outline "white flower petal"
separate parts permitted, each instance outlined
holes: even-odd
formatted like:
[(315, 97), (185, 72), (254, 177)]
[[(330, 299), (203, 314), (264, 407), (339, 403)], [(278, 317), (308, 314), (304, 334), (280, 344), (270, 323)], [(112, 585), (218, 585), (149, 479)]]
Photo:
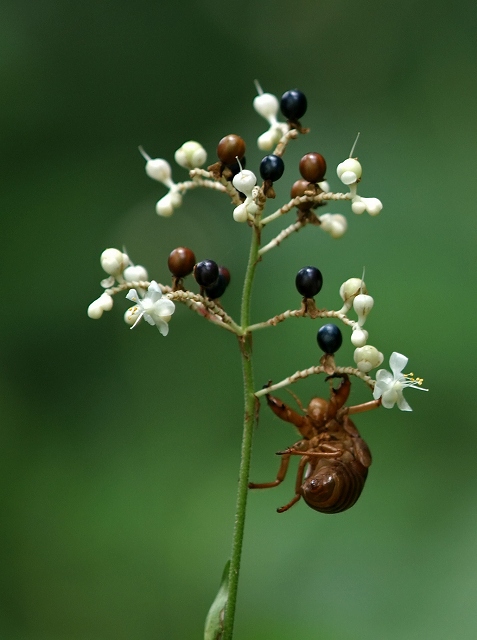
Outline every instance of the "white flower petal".
[(154, 318), (148, 313), (143, 313), (144, 319), (151, 325), (157, 324)]
[(377, 371), (376, 376), (376, 380), (378, 385), (380, 386), (384, 385), (387, 386), (392, 383), (394, 379), (391, 373), (384, 369), (381, 369)]
[(114, 276), (109, 276), (109, 277), (102, 280), (101, 279), (100, 285), (104, 288), (109, 288), (113, 286), (115, 281), (115, 280)]
[(382, 406), (386, 408), (393, 408), (398, 398), (397, 393), (394, 389), (390, 389), (390, 390), (384, 392), (382, 396)]
[(397, 403), (399, 409), (403, 411), (412, 411), (412, 409), (405, 399), (402, 393), (402, 392), (398, 394)]
[(156, 323), (157, 328), (164, 337), (168, 335), (169, 329), (169, 325), (164, 321), (159, 319)]
[(392, 352), (390, 359), (390, 366), (395, 378), (399, 378), (402, 371), (406, 366), (408, 361), (408, 358), (401, 354), (396, 352)]
[(175, 306), (174, 302), (168, 299), (162, 299), (155, 304), (154, 309), (154, 313), (160, 316), (168, 316), (172, 315), (175, 311)]
[(126, 298), (136, 303), (140, 303), (139, 298), (136, 289), (130, 289), (126, 295)]

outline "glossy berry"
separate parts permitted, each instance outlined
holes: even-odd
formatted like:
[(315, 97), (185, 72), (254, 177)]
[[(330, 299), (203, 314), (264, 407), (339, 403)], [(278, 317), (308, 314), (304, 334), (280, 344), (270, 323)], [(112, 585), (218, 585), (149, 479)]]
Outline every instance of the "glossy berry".
[(209, 287), (205, 287), (205, 295), (209, 298), (213, 300), (220, 298), (224, 293), (230, 281), (230, 273), (226, 267), (220, 266), (219, 269), (219, 275), (217, 280), (214, 284)]
[(302, 157), (299, 164), (299, 170), (303, 178), (311, 183), (315, 183), (323, 181), (326, 171), (326, 162), (324, 158), (321, 154), (313, 152), (314, 153), (309, 153)]
[(221, 139), (217, 147), (217, 156), (225, 165), (233, 165), (236, 161), (237, 156), (241, 160), (245, 153), (245, 142), (241, 137), (235, 134), (230, 134)]
[(184, 277), (192, 273), (196, 261), (194, 253), (189, 249), (185, 247), (178, 247), (171, 252), (168, 259), (168, 267), (173, 276), (180, 278)]
[[(291, 197), (293, 198), (305, 195), (305, 191), (310, 189), (310, 184), (307, 180), (300, 179), (295, 182), (292, 186), (290, 193)], [(310, 201), (297, 204), (297, 208), (302, 211), (307, 211), (311, 209), (314, 203)]]
[(311, 298), (318, 294), (322, 287), (323, 281), (321, 271), (317, 268), (312, 266), (308, 266), (301, 269), (297, 274), (295, 282), (298, 292), (306, 298)]
[(219, 271), (217, 263), (211, 260), (205, 260), (196, 264), (193, 271), (194, 272), (194, 276), (198, 284), (202, 287), (209, 287), (216, 283), (219, 275)]
[(330, 323), (325, 325), (320, 328), (317, 334), (317, 339), (319, 347), (327, 354), (333, 354), (341, 347), (342, 341), (342, 334), (338, 326)]
[(221, 275), (225, 278), (227, 285), (230, 283), (230, 273), (228, 269), (224, 266), (219, 266), (219, 275)]
[(281, 178), (283, 174), (284, 170), (284, 163), (281, 157), (272, 154), (264, 157), (261, 162), (260, 167), (260, 174), (263, 180), (275, 181)]
[(280, 103), (280, 108), (283, 115), (289, 120), (295, 121), (301, 118), (305, 113), (307, 109), (307, 100), (305, 95), (301, 91), (294, 89), (286, 92), (282, 95)]

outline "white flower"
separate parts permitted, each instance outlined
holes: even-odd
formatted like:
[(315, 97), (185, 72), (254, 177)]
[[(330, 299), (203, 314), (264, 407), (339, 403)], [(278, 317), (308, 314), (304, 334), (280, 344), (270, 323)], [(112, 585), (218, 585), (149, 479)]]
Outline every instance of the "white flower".
[(428, 391), (428, 390), (421, 387), (423, 380), (419, 378), (414, 378), (412, 373), (403, 375), (402, 371), (407, 364), (408, 358), (398, 352), (393, 352), (390, 358), (390, 366), (393, 374), (383, 369), (378, 370), (376, 376), (376, 383), (373, 394), (374, 399), (382, 398), (382, 405), (386, 408), (392, 408), (396, 402), (398, 406), (402, 411), (413, 411), (403, 396), (403, 389), (407, 387)]
[[(158, 329), (163, 336), (167, 336), (169, 329), (168, 324), (170, 317), (175, 311), (175, 306), (173, 302), (167, 298), (164, 298), (161, 290), (156, 281), (151, 281), (146, 295), (140, 300), (135, 289), (131, 289), (125, 297), (135, 303), (139, 313), (135, 322), (131, 328), (135, 327), (142, 317), (151, 325), (156, 325)], [(130, 315), (135, 315), (135, 308), (129, 309)]]

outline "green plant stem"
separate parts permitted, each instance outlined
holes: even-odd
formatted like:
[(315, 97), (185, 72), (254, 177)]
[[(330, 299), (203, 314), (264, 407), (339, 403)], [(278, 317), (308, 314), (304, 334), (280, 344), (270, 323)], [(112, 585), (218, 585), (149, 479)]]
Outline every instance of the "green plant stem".
[(231, 561), (229, 575), (229, 591), (224, 620), (223, 640), (232, 640), (238, 587), (239, 574), (243, 542), (247, 498), (253, 434), (256, 411), (256, 399), (254, 395), (253, 365), (252, 358), (252, 336), (248, 329), (250, 322), (250, 311), (252, 287), (258, 258), (258, 251), (260, 244), (260, 231), (254, 226), (248, 264), (244, 284), (242, 299), (241, 320), (243, 335), (239, 337), (239, 343), (242, 359), (242, 365), (244, 385), (244, 420), (236, 508)]

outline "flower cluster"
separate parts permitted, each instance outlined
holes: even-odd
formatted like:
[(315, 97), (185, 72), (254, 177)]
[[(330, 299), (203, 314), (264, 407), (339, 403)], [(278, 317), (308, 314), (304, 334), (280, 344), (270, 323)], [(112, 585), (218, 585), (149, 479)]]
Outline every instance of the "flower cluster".
[[(151, 158), (140, 146), (140, 151), (146, 161), (145, 169), (148, 176), (164, 185), (168, 192), (157, 201), (156, 211), (160, 216), (169, 217), (183, 202), (184, 195), (195, 188), (209, 188), (225, 194), (231, 202), (233, 220), (249, 225), (259, 239), (269, 225), (295, 211), (296, 219), (265, 244), (257, 248), (257, 261), (293, 234), (307, 226), (319, 227), (333, 238), (340, 238), (348, 229), (347, 217), (340, 213), (317, 214), (316, 210), (331, 202), (350, 202), (352, 212), (359, 215), (366, 211), (373, 217), (382, 211), (382, 202), (374, 197), (362, 197), (356, 192), (364, 174), (361, 164), (353, 155), (356, 141), (349, 155), (336, 169), (338, 180), (349, 190), (343, 193), (332, 191), (326, 177), (327, 164), (322, 154), (316, 151), (305, 154), (297, 166), (302, 178), (293, 183), (290, 192), (291, 200), (265, 217), (265, 207), (275, 196), (273, 185), (285, 172), (283, 156), (289, 143), (307, 132), (300, 121), (308, 109), (305, 94), (296, 89), (285, 92), (280, 100), (272, 94), (266, 92), (256, 83), (258, 95), (252, 100), (255, 111), (267, 120), (269, 128), (257, 138), (259, 150), (271, 152), (262, 159), (259, 170), (262, 183), (258, 183), (256, 174), (245, 167), (246, 143), (240, 135), (232, 134), (224, 135), (217, 144), (217, 161), (206, 170), (202, 168), (207, 160), (207, 153), (200, 143), (190, 140), (181, 145), (173, 155), (177, 164), (189, 172), (188, 181), (174, 182), (170, 164), (164, 158)], [(208, 320), (240, 336), (244, 336), (292, 317), (331, 318), (350, 327), (356, 367), (347, 369), (367, 382), (374, 390), (374, 398), (388, 409), (396, 404), (403, 410), (411, 410), (401, 394), (405, 387), (419, 388), (420, 381), (400, 374), (408, 359), (394, 352), (391, 358), (392, 374), (380, 369), (374, 381), (367, 375), (382, 364), (384, 356), (375, 346), (368, 344), (368, 331), (363, 328), (375, 301), (367, 290), (364, 278), (351, 278), (342, 284), (339, 292), (343, 303), (340, 309), (332, 311), (317, 308), (314, 299), (322, 287), (323, 277), (317, 267), (304, 267), (296, 277), (296, 286), (303, 299), (300, 309), (289, 310), (254, 325), (241, 325), (225, 312), (220, 301), (230, 281), (229, 269), (209, 259), (197, 262), (191, 249), (179, 246), (169, 254), (168, 266), (172, 276), (171, 286), (149, 280), (145, 267), (133, 264), (125, 251), (106, 249), (101, 256), (101, 265), (108, 277), (100, 282), (105, 290), (88, 308), (88, 316), (97, 319), (112, 308), (114, 295), (122, 291), (134, 305), (125, 311), (124, 320), (134, 328), (142, 318), (151, 325), (155, 325), (164, 337), (168, 334), (170, 319), (175, 310), (175, 302), (182, 303)], [(318, 344), (324, 353), (322, 363), (325, 371), (340, 370), (334, 363), (334, 355), (342, 343), (341, 331), (336, 324), (324, 324), (317, 333)], [(192, 273), (199, 288), (198, 294), (188, 289), (184, 279)], [(285, 118), (284, 123), (278, 120), (279, 110)], [(356, 320), (348, 317), (350, 310), (356, 314)]]

